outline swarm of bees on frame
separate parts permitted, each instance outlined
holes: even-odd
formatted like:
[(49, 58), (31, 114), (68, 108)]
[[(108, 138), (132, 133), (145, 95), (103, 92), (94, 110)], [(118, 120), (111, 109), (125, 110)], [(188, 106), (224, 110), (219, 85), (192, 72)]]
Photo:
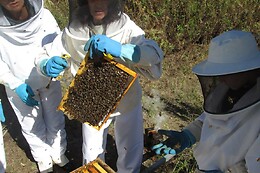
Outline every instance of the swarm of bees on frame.
[(107, 61), (97, 64), (93, 62), (84, 63), (85, 67), (80, 67), (86, 69), (79, 74), (74, 77), (74, 85), (70, 86), (67, 92), (67, 99), (64, 100), (63, 106), (66, 110), (69, 119), (75, 119), (83, 123), (87, 122), (93, 126), (98, 126), (104, 119), (113, 109), (116, 103), (121, 99), (124, 92), (127, 88), (129, 84), (133, 79), (133, 77), (113, 64)]

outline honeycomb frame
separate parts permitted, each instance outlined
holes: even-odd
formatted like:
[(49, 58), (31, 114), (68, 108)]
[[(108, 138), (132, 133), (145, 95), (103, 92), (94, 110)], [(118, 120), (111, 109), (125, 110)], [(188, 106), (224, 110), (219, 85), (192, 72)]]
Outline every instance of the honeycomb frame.
[[(105, 54), (104, 55), (104, 60), (109, 63), (110, 63), (119, 69), (131, 76), (131, 81), (129, 81), (128, 85), (119, 98), (114, 104), (112, 108), (110, 110), (108, 114), (103, 116), (103, 120), (100, 121), (98, 125), (94, 125), (89, 122), (83, 122), (89, 125), (98, 130), (102, 129), (101, 128), (109, 118), (110, 116), (114, 111), (117, 107), (120, 102), (132, 85), (137, 78), (138, 74), (127, 67), (113, 60), (113, 58), (110, 58), (112, 57)], [(86, 54), (86, 55), (82, 62), (81, 63), (79, 68), (75, 76), (72, 80), (61, 101), (57, 109), (62, 111), (69, 119), (75, 119), (74, 113), (65, 106), (66, 101), (69, 99), (69, 90), (74, 87), (75, 83), (75, 80), (76, 76), (79, 76), (86, 72), (87, 68), (87, 63), (89, 56), (89, 54)]]
[(115, 171), (111, 168), (104, 162), (100, 159), (98, 158), (93, 161), (80, 167), (75, 170), (69, 173), (115, 173)]

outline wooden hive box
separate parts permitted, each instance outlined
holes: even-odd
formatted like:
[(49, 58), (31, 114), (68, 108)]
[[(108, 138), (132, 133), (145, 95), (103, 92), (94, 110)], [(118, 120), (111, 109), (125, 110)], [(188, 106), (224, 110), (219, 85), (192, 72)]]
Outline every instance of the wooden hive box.
[(87, 62), (88, 60), (88, 53), (80, 65), (80, 66), (75, 76), (71, 82), (60, 103), (57, 109), (63, 111), (67, 115), (69, 119), (75, 119), (83, 123), (86, 123), (90, 125), (99, 130), (102, 126), (105, 123), (116, 108), (120, 101), (129, 89), (137, 77), (136, 73), (123, 65), (112, 60), (108, 56), (104, 56), (103, 62), (98, 65), (91, 61)]
[(75, 170), (69, 173), (114, 173), (116, 172), (100, 159), (98, 158), (93, 161), (80, 167)]

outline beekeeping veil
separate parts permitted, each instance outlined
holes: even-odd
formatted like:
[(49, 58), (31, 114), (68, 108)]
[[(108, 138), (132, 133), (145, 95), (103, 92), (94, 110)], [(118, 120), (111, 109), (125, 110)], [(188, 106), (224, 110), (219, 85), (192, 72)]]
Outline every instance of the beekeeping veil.
[[(69, 0), (69, 10), (70, 14), (69, 16), (70, 20), (70, 24), (73, 19), (75, 16), (77, 20), (81, 21), (81, 23), (88, 24), (92, 19), (92, 17), (89, 11), (86, 11), (85, 7), (89, 8), (88, 7), (88, 5), (87, 0)], [(123, 0), (110, 0), (109, 3), (108, 11), (108, 15), (105, 16), (103, 20), (103, 24), (108, 24), (117, 20), (118, 20), (123, 12), (123, 8), (125, 1)], [(84, 8), (81, 8), (82, 7)]]
[(43, 8), (43, 0), (25, 0), (24, 2), (28, 10), (30, 15), (30, 19), (27, 20), (23, 22), (19, 22), (12, 19), (7, 16), (6, 13), (7, 13), (4, 8), (0, 6), (0, 26), (4, 26), (2, 27), (8, 26), (6, 27), (10, 26), (19, 25), (17, 24), (31, 22), (31, 20), (35, 20), (32, 18), (35, 18), (40, 12)]
[(70, 23), (73, 17), (72, 18), (74, 11), (75, 13), (75, 9), (79, 6), (82, 6), (82, 1), (74, 0), (69, 0), (69, 23)]
[(248, 99), (246, 103), (247, 104), (243, 104), (239, 107), (233, 107), (237, 100), (241, 98), (252, 86), (248, 88), (244, 88), (238, 91), (235, 91), (231, 89), (225, 84), (219, 80), (220, 76), (221, 76), (257, 70), (260, 68), (260, 52), (257, 46), (256, 41), (254, 37), (251, 33), (247, 32), (233, 30), (224, 33), (218, 36), (211, 40), (208, 55), (208, 59), (194, 66), (193, 71), (197, 76), (201, 85), (201, 87), (204, 99), (204, 111), (215, 114), (220, 114), (237, 111), (249, 106), (253, 104), (260, 99)]

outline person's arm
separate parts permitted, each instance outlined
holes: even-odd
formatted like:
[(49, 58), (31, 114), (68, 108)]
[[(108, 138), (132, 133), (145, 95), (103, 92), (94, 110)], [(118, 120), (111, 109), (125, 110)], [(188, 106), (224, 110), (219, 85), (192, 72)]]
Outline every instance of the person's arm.
[(24, 81), (22, 81), (13, 75), (13, 74), (6, 63), (1, 60), (0, 61), (0, 70), (1, 68), (0, 77), (0, 83), (8, 87), (15, 92), (24, 103), (29, 106), (34, 106), (40, 104), (34, 98), (33, 100), (34, 94), (30, 86), (29, 85), (24, 83)]
[(22, 81), (16, 77), (15, 77), (6, 63), (0, 59), (0, 70), (1, 68), (0, 75), (0, 83), (13, 90), (17, 87), (23, 83), (23, 81)]
[(84, 51), (89, 52), (91, 58), (102, 57), (104, 52), (106, 54), (111, 54), (116, 60), (118, 59), (122, 60), (138, 73), (139, 73), (151, 80), (155, 80), (161, 77), (162, 71), (161, 63), (163, 58), (163, 53), (155, 41), (145, 39), (144, 35), (135, 36), (131, 42), (127, 44), (122, 44), (104, 35), (93, 35), (89, 40), (84, 47)]
[[(60, 75), (69, 65), (68, 64), (67, 59), (66, 59), (61, 56), (67, 54), (65, 55), (71, 56), (65, 51), (64, 50), (62, 46), (62, 42), (61, 39), (62, 33), (60, 33), (54, 40), (53, 42), (48, 44), (43, 47), (42, 52), (39, 53), (38, 57), (35, 58), (35, 64), (38, 72), (43, 75), (49, 77), (56, 77)], [(66, 53), (61, 54), (63, 53), (61, 52), (66, 52)]]
[(142, 75), (150, 80), (156, 80), (160, 78), (162, 74), (162, 63), (164, 56), (163, 52), (159, 46), (154, 40), (148, 39), (145, 36), (145, 32), (138, 26), (132, 21), (131, 20), (128, 24), (128, 28), (132, 28), (129, 37), (129, 43), (131, 44), (138, 45), (138, 46), (140, 50), (140, 59), (137, 63), (129, 64), (131, 68), (135, 70), (138, 73)]
[(183, 129), (185, 129), (189, 130), (195, 138), (197, 143), (199, 140), (200, 142), (201, 132), (201, 131), (203, 123), (205, 116), (205, 115), (203, 112), (201, 115), (188, 125)]
[[(137, 63), (133, 64), (130, 64), (134, 70), (138, 73), (142, 75), (150, 80), (156, 80), (160, 78), (162, 74), (162, 61), (164, 57), (163, 53), (159, 46), (158, 45), (154, 40), (150, 40), (145, 38), (144, 35), (140, 35), (142, 36), (137, 37), (134, 39), (140, 50), (140, 59)], [(138, 39), (138, 41), (135, 40)]]
[(196, 139), (189, 130), (185, 129), (181, 131), (167, 130), (161, 130), (161, 129), (157, 131), (159, 134), (167, 136), (168, 138), (164, 141), (158, 144), (153, 146), (152, 149), (157, 154), (171, 154), (175, 155), (181, 153), (184, 149), (192, 147), (193, 143), (194, 145), (196, 141)]
[(158, 130), (158, 134), (159, 133), (168, 137), (166, 140), (160, 143), (153, 146), (152, 149), (156, 154), (171, 154), (175, 155), (180, 153), (187, 148), (188, 148), (192, 147), (195, 143), (199, 141), (200, 137), (201, 130), (203, 122), (202, 121), (204, 115), (202, 114), (201, 116), (192, 122), (181, 131), (167, 130)]

